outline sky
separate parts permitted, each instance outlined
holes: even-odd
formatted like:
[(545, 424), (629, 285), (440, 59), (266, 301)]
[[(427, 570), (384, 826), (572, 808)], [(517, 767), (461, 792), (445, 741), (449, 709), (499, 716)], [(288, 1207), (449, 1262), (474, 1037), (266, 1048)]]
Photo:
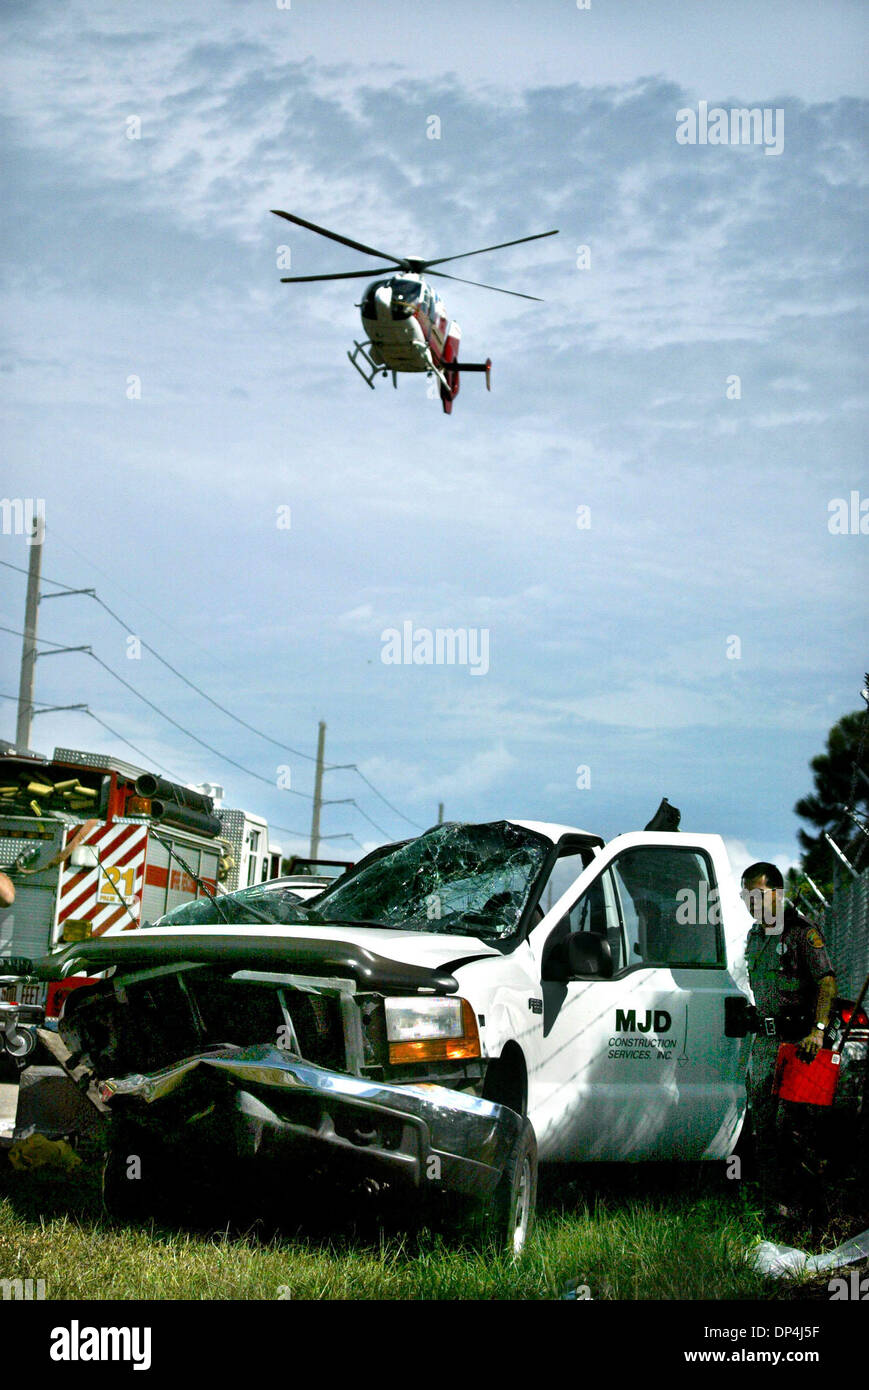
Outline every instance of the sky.
[[(105, 751), (187, 782), (222, 784), (226, 802), (266, 815), (286, 853), (307, 847), (318, 720), (326, 722), (325, 848), (344, 856), (447, 819), (538, 818), (611, 835), (645, 825), (664, 795), (682, 810), (682, 828), (725, 835), (736, 870), (755, 857), (789, 864), (797, 855), (795, 801), (811, 789), (810, 764), (837, 718), (856, 708), (869, 658), (866, 616), (869, 486), (863, 447), (867, 398), (864, 372), (867, 11), (858, 3), (569, 2), (387, 5), (379, 0), (55, 4), (5, 0), (1, 116), (4, 152), (2, 307), (3, 497), (44, 509), (43, 592), (90, 587), (117, 618), (86, 594), (41, 603), (38, 634), (46, 643), (93, 648), (39, 659), (35, 698), (47, 707), (86, 703), (91, 713), (49, 710), (35, 717), (30, 745)], [(541, 304), (437, 280), (469, 360), (493, 359), (492, 390), (468, 376), (448, 418), (421, 375), (367, 389), (345, 357), (362, 330), (356, 306), (364, 281), (282, 286), (280, 274), (374, 268), (378, 262), (272, 217), (278, 207), (395, 255), (447, 256), (558, 227), (560, 235), (462, 262), (450, 271), (541, 297)], [(10, 509), (0, 537), (0, 694), (16, 695), (29, 547)], [(488, 654), (485, 664), (387, 663), (388, 632), (415, 631), (462, 630)], [(765, 110), (770, 138), (755, 144), (680, 142), (676, 133), (702, 106)], [(5, 699), (0, 737), (15, 738), (15, 699)]]

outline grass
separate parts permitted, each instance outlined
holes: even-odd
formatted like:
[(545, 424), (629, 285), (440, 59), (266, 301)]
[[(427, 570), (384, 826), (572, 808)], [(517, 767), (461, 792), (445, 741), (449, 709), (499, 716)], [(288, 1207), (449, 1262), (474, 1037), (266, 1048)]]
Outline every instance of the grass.
[[(278, 1228), (259, 1215), (221, 1231), (182, 1228), (170, 1224), (113, 1222), (101, 1211), (97, 1154), (83, 1151), (88, 1161), (72, 1176), (41, 1170), (17, 1174), (0, 1156), (0, 1278), (44, 1279), (48, 1299), (339, 1300), (531, 1300), (563, 1298), (569, 1285), (586, 1285), (592, 1299), (764, 1299), (812, 1295), (812, 1280), (788, 1286), (762, 1278), (745, 1265), (744, 1250), (759, 1238), (781, 1239), (781, 1234), (764, 1227), (744, 1185), (725, 1182), (718, 1172), (651, 1165), (549, 1172), (542, 1183), (537, 1229), (523, 1258), (515, 1265), (506, 1257), (413, 1225), (407, 1213), (360, 1200), (335, 1206), (326, 1199), (306, 1211), (304, 1223)], [(803, 1248), (815, 1248), (807, 1231)]]

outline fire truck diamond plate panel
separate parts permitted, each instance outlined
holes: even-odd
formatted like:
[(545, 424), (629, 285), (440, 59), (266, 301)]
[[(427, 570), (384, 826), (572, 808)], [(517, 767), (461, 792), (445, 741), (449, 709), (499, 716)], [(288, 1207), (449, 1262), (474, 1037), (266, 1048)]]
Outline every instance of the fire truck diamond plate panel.
[(132, 781), (145, 774), (146, 770), (111, 756), (57, 747), (54, 751), (54, 761), (102, 770), (111, 770)]
[(223, 885), (224, 891), (234, 891), (239, 887), (239, 883), (244, 847), (243, 841), (245, 816), (243, 811), (238, 809), (223, 809), (217, 812), (222, 826), (223, 836), (230, 845), (235, 865), (231, 870)]
[(21, 858), (26, 860), (34, 851), (38, 852), (46, 848), (53, 836), (45, 838), (8, 838), (4, 836), (0, 841), (0, 867), (6, 868)]

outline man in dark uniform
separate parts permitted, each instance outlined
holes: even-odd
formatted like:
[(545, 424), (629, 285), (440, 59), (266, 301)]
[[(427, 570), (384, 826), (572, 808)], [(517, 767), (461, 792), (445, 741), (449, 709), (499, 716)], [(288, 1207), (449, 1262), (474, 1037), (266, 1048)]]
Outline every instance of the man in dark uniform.
[(778, 1100), (771, 1092), (780, 1041), (798, 1042), (798, 1056), (810, 1062), (822, 1046), (836, 995), (836, 981), (823, 938), (815, 926), (785, 902), (782, 873), (770, 862), (756, 862), (747, 868), (742, 876), (743, 895), (756, 922), (746, 942), (746, 961), (761, 1026), (752, 1049), (748, 1088), (763, 1204), (774, 1205), (782, 1216), (793, 1215), (786, 1201), (794, 1196), (800, 1204), (801, 1172), (800, 1154), (806, 1122), (815, 1107)]

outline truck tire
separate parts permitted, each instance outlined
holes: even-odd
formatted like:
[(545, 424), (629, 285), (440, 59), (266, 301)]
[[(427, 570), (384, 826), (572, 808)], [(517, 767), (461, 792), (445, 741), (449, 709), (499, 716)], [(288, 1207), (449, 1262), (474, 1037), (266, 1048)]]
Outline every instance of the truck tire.
[(482, 1094), (482, 1098), (501, 1105), (506, 1105), (521, 1115), (525, 1115), (527, 1098), (527, 1071), (524, 1057), (520, 1048), (509, 1041), (500, 1057), (489, 1062), (486, 1073)]
[(522, 1253), (533, 1228), (536, 1206), (538, 1167), (536, 1138), (530, 1121), (525, 1117), (522, 1129), (517, 1137), (492, 1198), (485, 1205), (480, 1213), (488, 1235), (493, 1238), (498, 1248), (517, 1260)]

